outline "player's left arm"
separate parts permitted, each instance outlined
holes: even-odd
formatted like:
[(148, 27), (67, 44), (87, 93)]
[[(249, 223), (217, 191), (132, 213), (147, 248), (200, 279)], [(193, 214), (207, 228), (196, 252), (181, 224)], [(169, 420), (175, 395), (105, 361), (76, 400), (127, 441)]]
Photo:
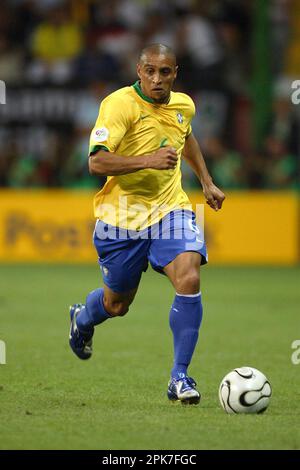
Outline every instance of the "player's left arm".
[(212, 178), (209, 173), (206, 166), (203, 156), (198, 143), (192, 132), (190, 133), (186, 139), (184, 148), (183, 153), (184, 158), (191, 167), (198, 178), (202, 186), (204, 195), (206, 199), (208, 205), (216, 211), (221, 209), (225, 196), (223, 192), (213, 183)]

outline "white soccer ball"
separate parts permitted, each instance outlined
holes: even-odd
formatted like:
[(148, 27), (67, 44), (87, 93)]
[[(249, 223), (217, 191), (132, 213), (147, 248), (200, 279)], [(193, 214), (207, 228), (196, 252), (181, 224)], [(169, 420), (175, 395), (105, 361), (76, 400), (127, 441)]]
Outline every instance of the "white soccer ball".
[(270, 399), (272, 392), (270, 383), (264, 374), (260, 371), (252, 367), (241, 367), (233, 370), (226, 375), (221, 382), (219, 389), (219, 400), (224, 410), (228, 413), (263, 413), (269, 405)]

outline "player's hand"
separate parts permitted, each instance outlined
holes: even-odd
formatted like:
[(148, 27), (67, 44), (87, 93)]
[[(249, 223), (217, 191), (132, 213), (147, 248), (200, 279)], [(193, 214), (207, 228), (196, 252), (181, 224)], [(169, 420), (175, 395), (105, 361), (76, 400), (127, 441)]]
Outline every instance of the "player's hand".
[(207, 184), (203, 184), (203, 192), (206, 199), (206, 203), (213, 209), (216, 211), (220, 210), (225, 199), (225, 196), (223, 192), (216, 186), (215, 187), (214, 183), (211, 182)]
[(154, 153), (150, 155), (149, 156), (149, 167), (151, 168), (164, 170), (173, 169), (176, 167), (178, 159), (177, 153), (175, 148), (170, 146), (165, 147), (161, 148)]

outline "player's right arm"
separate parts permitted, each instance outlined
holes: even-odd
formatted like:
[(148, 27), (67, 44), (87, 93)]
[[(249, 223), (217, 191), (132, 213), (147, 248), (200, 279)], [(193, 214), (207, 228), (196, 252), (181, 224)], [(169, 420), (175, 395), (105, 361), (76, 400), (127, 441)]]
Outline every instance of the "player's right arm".
[(122, 175), (135, 172), (143, 169), (150, 168), (162, 170), (175, 169), (178, 159), (176, 151), (173, 147), (164, 147), (151, 154), (131, 156), (119, 155), (116, 152), (122, 140), (129, 129), (139, 118), (139, 111), (131, 101), (117, 94), (113, 94), (106, 98), (101, 105), (99, 115), (94, 128), (91, 134), (89, 153), (89, 170), (91, 174), (102, 176), (107, 176)]
[(101, 150), (89, 156), (89, 170), (91, 174), (101, 176), (107, 176), (122, 175), (135, 172), (143, 169), (150, 168), (164, 170), (174, 169), (176, 166), (178, 158), (176, 151), (173, 147), (162, 148), (151, 154), (136, 156), (129, 156), (129, 157), (117, 155), (117, 154)]

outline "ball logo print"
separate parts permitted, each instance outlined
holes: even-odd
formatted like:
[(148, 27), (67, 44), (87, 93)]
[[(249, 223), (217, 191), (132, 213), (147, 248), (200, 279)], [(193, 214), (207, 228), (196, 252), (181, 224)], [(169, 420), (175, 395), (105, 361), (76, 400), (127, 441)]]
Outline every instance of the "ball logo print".
[(219, 399), (222, 407), (228, 414), (239, 413), (263, 413), (269, 405), (272, 392), (270, 383), (264, 374), (260, 371), (252, 367), (241, 367), (233, 370), (226, 375), (221, 382), (219, 389)]

